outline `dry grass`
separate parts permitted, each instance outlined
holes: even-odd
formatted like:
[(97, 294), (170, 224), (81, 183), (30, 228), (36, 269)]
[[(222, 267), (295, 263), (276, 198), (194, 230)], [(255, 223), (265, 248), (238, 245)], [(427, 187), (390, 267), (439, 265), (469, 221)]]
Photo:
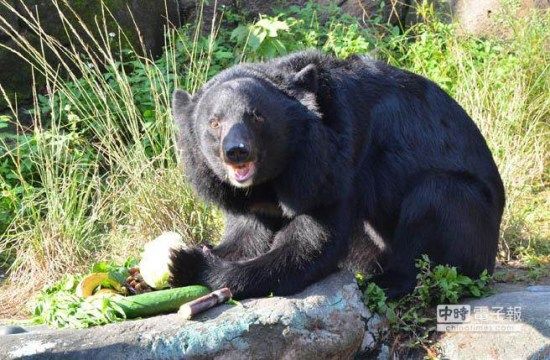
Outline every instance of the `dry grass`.
[(508, 24), (514, 33), (514, 41), (510, 43), (509, 51), (515, 54), (516, 58), (498, 57), (489, 60), (483, 68), (477, 68), (467, 55), (457, 51), (458, 77), (461, 81), (456, 89), (456, 98), (475, 120), (485, 137), (494, 155), (506, 188), (507, 202), (501, 228), (501, 259), (506, 260), (529, 253), (549, 254), (550, 248), (550, 107), (550, 53), (544, 50), (550, 43), (550, 13), (542, 17), (528, 18)]

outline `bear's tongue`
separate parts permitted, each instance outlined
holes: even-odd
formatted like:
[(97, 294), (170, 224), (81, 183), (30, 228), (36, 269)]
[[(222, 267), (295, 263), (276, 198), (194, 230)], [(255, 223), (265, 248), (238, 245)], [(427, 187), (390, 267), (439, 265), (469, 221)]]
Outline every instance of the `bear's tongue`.
[(235, 178), (238, 181), (244, 181), (248, 179), (252, 174), (253, 172), (254, 164), (251, 162), (237, 167), (233, 167)]

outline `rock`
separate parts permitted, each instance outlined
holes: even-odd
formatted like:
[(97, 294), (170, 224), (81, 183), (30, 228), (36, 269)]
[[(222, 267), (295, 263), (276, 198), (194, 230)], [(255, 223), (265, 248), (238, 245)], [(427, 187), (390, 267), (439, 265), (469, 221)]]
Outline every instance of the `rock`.
[(9, 335), (23, 333), (27, 332), (28, 331), (19, 326), (15, 325), (8, 325), (4, 326), (0, 326), (0, 336), (7, 335)]
[[(163, 0), (161, 5), (158, 1), (142, 0), (92, 0), (88, 1), (80, 0), (68, 0), (67, 2), (77, 15), (78, 19), (63, 2), (59, 1), (59, 5), (62, 12), (84, 40), (84, 43), (92, 43), (80, 25), (80, 21), (95, 34), (97, 20), (101, 25), (102, 3), (108, 8), (112, 15), (106, 15), (105, 24), (107, 31), (117, 35), (119, 25), (129, 40), (127, 47), (131, 46), (137, 51), (154, 57), (161, 54), (164, 43), (164, 31), (167, 26), (181, 26), (181, 21), (179, 0)], [(6, 91), (9, 99), (28, 100), (32, 95), (32, 75), (30, 65), (12, 52), (0, 46), (0, 83)], [(41, 26), (45, 32), (58, 40), (64, 45), (69, 45), (69, 39), (54, 2), (50, 0), (26, 0), (22, 2), (11, 0), (6, 2), (13, 6), (19, 13), (29, 17), (27, 10), (34, 14), (38, 12)], [(35, 33), (28, 26), (3, 4), (0, 4), (0, 18), (5, 19), (5, 23), (0, 21), (1, 26), (11, 26), (18, 34), (22, 34), (28, 42), (40, 50), (40, 43)], [(15, 49), (19, 49), (5, 32), (0, 31), (0, 44)], [(46, 81), (35, 72), (37, 89), (42, 88)], [(0, 111), (7, 107), (4, 99), (0, 95)], [(46, 54), (50, 62), (59, 62), (59, 58)], [(32, 56), (27, 56), (23, 51), (22, 55), (32, 60)]]
[[(92, 32), (96, 33), (96, 21), (101, 22), (103, 3), (106, 8), (105, 24), (108, 31), (116, 33), (118, 25), (129, 38), (132, 44), (138, 51), (142, 48), (139, 39), (141, 35), (146, 52), (155, 55), (160, 55), (164, 42), (164, 28), (168, 22), (179, 27), (180, 23), (179, 5), (178, 0), (167, 0), (165, 8), (163, 0), (161, 5), (157, 2), (146, 0), (93, 0), (89, 1), (77, 0), (67, 0), (70, 9), (60, 1), (59, 7), (63, 14), (76, 29), (80, 29), (79, 21), (86, 25)], [(55, 3), (50, 0), (25, 0), (26, 7), (39, 14), (42, 28), (47, 33), (60, 41), (64, 44), (68, 44), (68, 38), (58, 13)], [(19, 13), (26, 13), (25, 7), (18, 5)], [(83, 31), (79, 31), (80, 36), (85, 36)], [(78, 14), (78, 18), (73, 15), (73, 11)]]
[(464, 32), (474, 34), (485, 34), (490, 33), (493, 26), (493, 18), (502, 7), (500, 0), (494, 0), (466, 1), (457, 0), (454, 5), (455, 13), (455, 17)]
[(546, 285), (534, 285), (532, 286), (528, 286), (526, 290), (532, 292), (550, 292), (550, 286)]
[[(23, 61), (20, 57), (4, 47), (0, 47), (0, 76), (0, 84), (6, 92), (6, 94), (11, 101), (25, 99), (30, 99), (32, 95), (32, 85), (33, 81), (32, 76), (32, 68), (27, 62)], [(8, 104), (0, 93), (0, 111), (6, 108)], [(9, 40), (3, 42), (3, 45), (10, 47), (16, 47), (15, 43)], [(38, 81), (42, 84), (44, 81)]]
[(451, 5), (454, 16), (462, 31), (469, 34), (482, 35), (490, 35), (501, 36), (506, 35), (507, 32), (498, 21), (499, 13), (507, 6), (513, 11), (507, 12), (505, 16), (511, 16), (520, 17), (525, 16), (531, 9), (546, 9), (550, 8), (550, 1), (546, 0), (522, 0), (517, 2), (517, 7), (510, 4), (506, 5), (504, 1), (498, 0), (479, 0), (475, 1), (465, 0), (452, 0)]
[(378, 360), (387, 360), (392, 359), (392, 355), (391, 357), (390, 352), (388, 345), (384, 344), (381, 347), (381, 348), (380, 352), (376, 358)]
[(463, 302), (470, 305), (472, 310), (476, 307), (503, 307), (503, 311), (511, 307), (519, 307), (519, 322), (503, 319), (495, 319), (495, 314), (485, 321), (472, 319), (477, 324), (518, 325), (518, 331), (464, 332), (446, 333), (439, 342), (442, 358), (466, 360), (475, 359), (550, 359), (550, 287), (546, 286), (526, 287), (520, 291), (499, 293), (482, 299), (470, 300)]
[[(245, 300), (236, 306), (224, 305), (209, 311), (193, 321), (182, 320), (174, 314), (80, 330), (52, 330), (0, 337), (0, 352), (8, 359), (29, 356), (34, 359), (59, 359), (63, 358), (82, 359), (207, 359), (255, 358), (260, 359), (351, 359), (361, 347), (365, 333), (365, 320), (371, 316), (362, 301), (360, 292), (351, 273), (343, 272), (331, 276), (292, 297), (277, 297)], [(368, 338), (369, 346), (375, 346), (374, 342)]]
[[(18, 31), (19, 29), (19, 24), (17, 16), (12, 12), (8, 10), (9, 9), (4, 6), (0, 6), (0, 18), (6, 19), (5, 20), (7, 25), (14, 28), (14, 30)], [(7, 35), (4, 31), (0, 30), (0, 42), (2, 42), (8, 39)], [(7, 0), (7, 4), (11, 6), (15, 6), (16, 1), (14, 0)]]

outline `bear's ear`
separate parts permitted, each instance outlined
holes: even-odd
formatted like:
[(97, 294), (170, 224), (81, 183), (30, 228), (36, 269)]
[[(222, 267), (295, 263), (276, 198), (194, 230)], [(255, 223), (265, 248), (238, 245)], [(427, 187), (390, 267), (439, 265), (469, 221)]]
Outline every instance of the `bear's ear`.
[(173, 92), (172, 99), (172, 111), (174, 115), (181, 112), (189, 103), (191, 99), (191, 98), (190, 94), (183, 90), (178, 90), (178, 89)]
[(302, 69), (294, 75), (293, 80), (294, 84), (299, 87), (307, 91), (307, 92), (316, 93), (318, 85), (318, 74), (316, 66), (313, 64), (309, 64)]

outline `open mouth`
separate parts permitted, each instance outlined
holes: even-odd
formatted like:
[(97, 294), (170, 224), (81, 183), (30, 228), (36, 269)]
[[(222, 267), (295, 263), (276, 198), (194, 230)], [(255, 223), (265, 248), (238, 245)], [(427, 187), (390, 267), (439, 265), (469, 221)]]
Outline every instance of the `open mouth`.
[(255, 172), (255, 162), (247, 162), (249, 163), (239, 164), (238, 165), (234, 164), (228, 165), (228, 170), (232, 173), (233, 177), (237, 182), (242, 183), (246, 182), (247, 180), (251, 179)]

